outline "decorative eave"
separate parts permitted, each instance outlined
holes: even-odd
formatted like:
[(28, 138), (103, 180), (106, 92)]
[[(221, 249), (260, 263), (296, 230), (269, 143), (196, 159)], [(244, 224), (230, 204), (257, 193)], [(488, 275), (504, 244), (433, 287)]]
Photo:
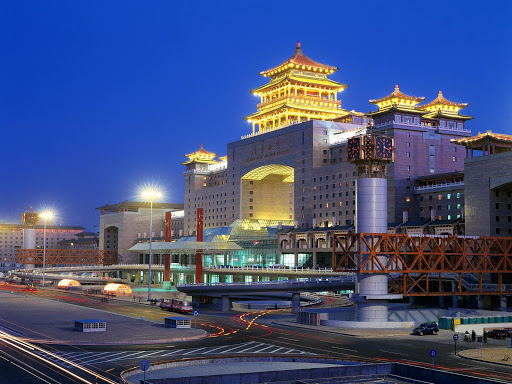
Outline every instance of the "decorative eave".
[(306, 113), (317, 112), (321, 112), (337, 116), (338, 115), (346, 114), (347, 111), (342, 109), (331, 109), (323, 107), (313, 105), (309, 104), (296, 103), (285, 103), (272, 108), (266, 109), (255, 113), (250, 115), (243, 118), (249, 122), (261, 116), (277, 111), (277, 110), (286, 108), (305, 111)]
[(485, 133), (479, 133), (475, 136), (459, 139), (452, 139), (451, 142), (460, 145), (464, 146), (468, 148), (479, 149), (483, 148), (484, 146), (492, 143), (500, 146), (512, 148), (512, 135), (500, 134), (493, 133), (490, 130)]
[(448, 110), (456, 112), (460, 109), (466, 108), (469, 105), (466, 103), (459, 103), (450, 101), (445, 98), (444, 97), (441, 90), (440, 90), (436, 99), (426, 104), (419, 106), (427, 111), (442, 110)]
[(304, 55), (301, 48), (300, 42), (298, 42), (294, 53), (289, 59), (277, 66), (272, 68), (265, 71), (260, 72), (260, 75), (268, 77), (273, 76), (283, 71), (294, 69), (299, 69), (329, 74), (334, 72), (338, 70), (338, 67), (331, 66), (317, 62)]
[(256, 95), (259, 95), (270, 88), (279, 86), (282, 83), (288, 82), (292, 83), (305, 84), (309, 84), (328, 88), (337, 92), (343, 91), (344, 89), (348, 88), (348, 84), (342, 84), (333, 80), (326, 78), (317, 79), (304, 76), (292, 75), (287, 75), (277, 79), (271, 80), (270, 82), (255, 89), (252, 89), (250, 92)]
[(394, 112), (399, 112), (416, 114), (424, 116), (427, 112), (425, 111), (412, 106), (408, 107), (401, 105), (394, 104), (383, 108), (381, 108), (377, 111), (367, 113), (366, 115), (370, 117), (373, 117), (382, 115)]
[(220, 162), (224, 162), (227, 161), (228, 158), (227, 155), (225, 156), (218, 157), (218, 159)]
[(419, 97), (407, 95), (400, 91), (397, 83), (394, 90), (394, 91), (390, 94), (382, 98), (372, 100), (368, 100), (370, 104), (374, 104), (379, 106), (379, 108), (383, 107), (383, 103), (389, 102), (391, 104), (398, 104), (398, 101), (403, 100), (409, 103), (413, 106), (419, 103), (424, 101), (426, 99), (423, 97)]
[(426, 114), (422, 116), (426, 119), (439, 119), (443, 118), (444, 119), (465, 120), (470, 120), (474, 118), (471, 116), (458, 114), (458, 113), (440, 110), (430, 112), (426, 111), (425, 110)]

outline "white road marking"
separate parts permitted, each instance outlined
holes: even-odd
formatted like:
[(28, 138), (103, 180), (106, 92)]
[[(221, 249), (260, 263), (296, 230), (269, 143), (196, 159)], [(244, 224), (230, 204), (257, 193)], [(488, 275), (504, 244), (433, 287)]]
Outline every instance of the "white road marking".
[[(132, 356), (139, 355), (147, 352), (143, 351), (141, 352), (137, 352), (126, 355), (112, 359), (106, 360), (103, 362), (107, 362), (119, 360), (123, 359), (132, 358)], [(158, 352), (160, 352), (159, 350)], [(145, 357), (144, 355), (143, 357)]]
[(356, 350), (344, 348), (333, 346), (332, 347), (332, 348), (337, 349), (348, 351), (353, 352), (359, 352)]
[[(78, 360), (85, 364), (89, 364), (95, 361), (104, 359), (110, 357), (111, 357), (118, 355), (127, 353), (124, 350), (123, 352), (119, 352), (108, 356), (103, 356), (89, 360)], [(95, 357), (100, 356), (98, 355), (103, 355), (111, 352), (105, 352), (94, 356)], [(92, 357), (94, 357), (93, 356), (89, 356)]]
[(207, 347), (203, 347), (201, 348), (195, 349), (189, 352), (182, 354), (184, 355), (188, 355), (196, 352), (202, 350), (203, 350)]
[(226, 350), (225, 350), (221, 353), (225, 353), (247, 345), (253, 344), (256, 343), (252, 341), (244, 344), (242, 344), (238, 345), (230, 349)]
[(262, 343), (258, 343), (256, 344), (251, 346), (245, 349), (237, 351), (236, 353), (242, 353), (254, 348), (260, 347), (266, 344)]
[(179, 352), (185, 350), (183, 349), (176, 349), (178, 350), (171, 351), (164, 354), (161, 355), (163, 356), (168, 356)]
[(255, 351), (251, 352), (254, 353), (259, 353), (265, 350), (265, 349), (274, 348), (276, 347), (273, 345), (268, 345), (268, 346), (262, 349)]
[(283, 339), (292, 341), (299, 342), (299, 340), (287, 338), (285, 337), (278, 337), (279, 339)]

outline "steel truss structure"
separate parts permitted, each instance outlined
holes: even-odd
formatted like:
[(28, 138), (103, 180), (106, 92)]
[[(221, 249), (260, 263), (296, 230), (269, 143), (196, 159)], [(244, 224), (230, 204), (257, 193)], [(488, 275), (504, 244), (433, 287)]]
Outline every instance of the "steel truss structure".
[[(93, 250), (71, 249), (46, 249), (45, 262), (47, 267), (58, 266), (102, 265), (106, 265), (117, 264), (118, 256), (117, 250)], [(16, 263), (23, 264), (32, 264), (37, 266), (43, 264), (43, 249), (18, 249), (16, 252)]]
[[(391, 277), (392, 282), (389, 287), (389, 292), (410, 296), (450, 296), (454, 294), (450, 286), (446, 289), (447, 274), (458, 274), (457, 295), (512, 294), (512, 286), (503, 284), (503, 275), (512, 273), (512, 237), (473, 237), (439, 236), (396, 234), (361, 233), (357, 234), (334, 234), (333, 269), (339, 272), (352, 272), (364, 274), (386, 274)], [(473, 274), (473, 278), (479, 277), (472, 290), (464, 287), (462, 274)], [(497, 274), (497, 284), (483, 284), (483, 274)]]

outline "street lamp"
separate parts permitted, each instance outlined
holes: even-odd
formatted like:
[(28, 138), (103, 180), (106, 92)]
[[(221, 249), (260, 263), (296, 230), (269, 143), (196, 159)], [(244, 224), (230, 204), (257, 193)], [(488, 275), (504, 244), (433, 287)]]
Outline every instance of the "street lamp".
[(150, 202), (150, 219), (149, 242), (149, 258), (148, 263), (149, 261), (148, 272), (148, 301), (152, 300), (151, 299), (151, 273), (152, 251), (152, 212), (153, 202), (158, 199), (162, 198), (162, 192), (156, 188), (146, 188), (141, 191), (141, 196), (144, 201)]
[(43, 211), (43, 212), (39, 214), (40, 219), (42, 219), (44, 224), (43, 235), (43, 267), (42, 284), (44, 288), (45, 282), (45, 269), (46, 241), (46, 228), (48, 221), (52, 220), (54, 217), (54, 213), (50, 211)]

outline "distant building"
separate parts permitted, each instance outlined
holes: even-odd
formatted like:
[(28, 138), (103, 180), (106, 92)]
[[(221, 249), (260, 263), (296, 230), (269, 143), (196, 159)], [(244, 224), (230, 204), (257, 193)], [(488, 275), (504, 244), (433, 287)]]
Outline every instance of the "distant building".
[[(129, 201), (120, 203), (111, 205), (105, 205), (96, 209), (101, 211), (100, 220), (100, 227), (99, 250), (118, 250), (119, 261), (123, 263), (139, 263), (139, 254), (127, 250), (138, 242), (149, 240), (150, 216), (150, 210), (149, 203)], [(153, 231), (152, 236), (154, 241), (164, 241), (165, 217), (166, 212), (173, 212), (172, 233), (172, 238), (178, 238), (183, 232), (183, 204), (161, 203), (153, 203)]]
[[(24, 225), (20, 223), (15, 224), (0, 224), (0, 272), (4, 272), (12, 269), (21, 268), (22, 266), (16, 263), (15, 250), (23, 248), (23, 233)], [(46, 225), (46, 249), (55, 249), (59, 248), (59, 241), (76, 239), (76, 235), (83, 232), (84, 227), (78, 226), (68, 226)], [(36, 249), (43, 249), (43, 225), (39, 224), (35, 225), (36, 233)]]
[(76, 239), (61, 240), (58, 244), (58, 248), (63, 249), (74, 249), (95, 250), (99, 249), (99, 234), (94, 232), (83, 232), (76, 234)]

